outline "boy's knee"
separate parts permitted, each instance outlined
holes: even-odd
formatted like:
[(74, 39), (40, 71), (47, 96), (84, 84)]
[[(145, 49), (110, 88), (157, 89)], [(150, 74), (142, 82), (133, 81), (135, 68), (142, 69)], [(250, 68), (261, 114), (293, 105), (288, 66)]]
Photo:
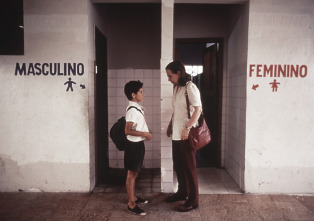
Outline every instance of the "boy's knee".
[(134, 179), (137, 177), (138, 173), (133, 171), (130, 171), (129, 169), (127, 176), (129, 177), (127, 178)]

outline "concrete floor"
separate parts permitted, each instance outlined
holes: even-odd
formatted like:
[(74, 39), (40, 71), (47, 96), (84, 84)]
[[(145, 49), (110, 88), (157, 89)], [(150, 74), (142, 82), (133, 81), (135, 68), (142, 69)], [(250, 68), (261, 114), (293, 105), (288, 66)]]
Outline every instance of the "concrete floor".
[(183, 213), (177, 212), (177, 208), (184, 202), (171, 203), (167, 204), (162, 201), (169, 195), (160, 192), (160, 175), (159, 171), (143, 171), (138, 180), (136, 192), (138, 196), (148, 199), (149, 203), (141, 206), (148, 214), (143, 217), (136, 216), (127, 212), (127, 197), (123, 183), (112, 185), (105, 185), (96, 187), (91, 193), (48, 193), (44, 192), (34, 193), (26, 192), (4, 193), (0, 193), (0, 221), (13, 220), (60, 220), (64, 221), (73, 220), (126, 220), (130, 221), (135, 220), (195, 220), (246, 220), (250, 221), (261, 220), (279, 221), (280, 220), (314, 220), (314, 196), (282, 195), (261, 195), (243, 194), (224, 170), (213, 169), (209, 170), (205, 169), (199, 169), (200, 189), (200, 204), (199, 208), (187, 213)]

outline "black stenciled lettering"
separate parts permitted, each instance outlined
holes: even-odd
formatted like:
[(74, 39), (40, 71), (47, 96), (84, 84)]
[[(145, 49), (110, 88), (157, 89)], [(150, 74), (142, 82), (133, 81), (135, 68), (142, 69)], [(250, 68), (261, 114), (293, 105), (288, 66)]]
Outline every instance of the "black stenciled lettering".
[(48, 63), (43, 63), (42, 66), (42, 71), (43, 75), (47, 76), (49, 73), (49, 72), (45, 70), (45, 67), (49, 67)]
[(39, 63), (35, 63), (34, 67), (35, 67), (36, 72), (34, 73), (37, 75), (41, 75), (41, 66), (40, 68), (41, 64)]
[(67, 74), (67, 65), (68, 64), (64, 63), (64, 76), (68, 75)]
[(73, 63), (73, 67), (70, 62), (69, 64), (68, 62), (68, 75), (72, 75), (70, 74), (76, 75), (76, 63)]
[[(56, 71), (57, 67), (56, 69), (56, 63), (52, 64), (51, 62), (50, 64), (50, 74), (52, 75), (56, 75), (56, 74), (57, 69)], [(54, 71), (53, 69), (52, 65), (53, 67), (54, 65)]]
[(23, 75), (23, 72), (25, 76), (26, 74), (26, 66), (24, 62), (22, 65), (22, 66), (21, 68), (19, 63), (16, 63), (15, 75), (17, 75), (18, 72), (20, 75)]
[[(51, 75), (52, 76), (64, 76), (71, 75), (75, 76), (77, 75), (81, 76), (84, 75), (85, 70), (84, 65), (83, 63), (27, 63), (16, 63), (15, 71), (15, 75), (34, 75), (32, 76), (38, 75), (38, 76), (42, 74), (45, 76)], [(251, 65), (250, 70), (250, 77), (251, 77), (255, 70), (254, 69), (254, 65)], [(261, 72), (261, 65), (258, 65), (258, 74), (257, 72), (258, 78)]]
[(33, 63), (30, 63), (28, 68), (28, 72), (27, 75), (31, 75), (30, 74), (36, 75), (35, 74)]
[(63, 75), (65, 73), (61, 72), (60, 63), (57, 63), (58, 71), (58, 75)]
[(79, 76), (80, 74), (80, 76), (84, 74), (84, 65), (81, 63), (80, 62), (77, 66), (77, 72)]

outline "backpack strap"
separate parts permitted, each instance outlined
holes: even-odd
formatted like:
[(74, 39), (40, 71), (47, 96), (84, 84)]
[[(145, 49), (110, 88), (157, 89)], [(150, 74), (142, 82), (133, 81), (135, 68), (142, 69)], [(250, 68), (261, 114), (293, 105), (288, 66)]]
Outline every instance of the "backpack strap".
[(131, 108), (135, 108), (137, 110), (143, 115), (143, 112), (142, 114), (141, 110), (134, 106), (130, 106), (127, 110), (128, 112)]

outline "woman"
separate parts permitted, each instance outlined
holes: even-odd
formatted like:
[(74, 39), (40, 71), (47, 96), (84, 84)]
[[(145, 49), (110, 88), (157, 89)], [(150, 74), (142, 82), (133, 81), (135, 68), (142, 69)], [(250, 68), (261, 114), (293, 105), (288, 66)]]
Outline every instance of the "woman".
[[(195, 158), (195, 150), (189, 144), (188, 137), (190, 130), (193, 126), (197, 126), (198, 120), (202, 111), (202, 105), (200, 97), (200, 93), (196, 85), (191, 82), (190, 77), (186, 72), (183, 63), (179, 61), (173, 61), (167, 65), (166, 70), (168, 79), (174, 86), (172, 102), (173, 112), (172, 117), (167, 130), (167, 136), (172, 138), (172, 148), (174, 169), (177, 175), (178, 183), (178, 191), (174, 194), (165, 199), (166, 202), (173, 202), (185, 200), (185, 203), (179, 207), (179, 211), (186, 212), (194, 209), (199, 206), (198, 187), (198, 182)], [(186, 97), (186, 90), (189, 98), (191, 118), (189, 120)]]

